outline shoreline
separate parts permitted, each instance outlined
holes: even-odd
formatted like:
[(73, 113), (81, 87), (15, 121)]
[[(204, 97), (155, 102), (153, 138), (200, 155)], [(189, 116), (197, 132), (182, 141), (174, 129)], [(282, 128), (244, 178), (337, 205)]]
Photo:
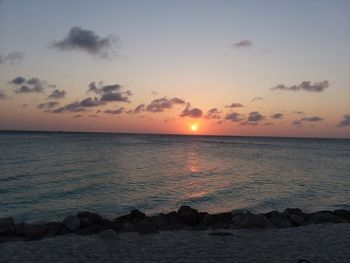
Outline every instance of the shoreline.
[(346, 224), (350, 223), (350, 210), (341, 209), (333, 211), (320, 211), (308, 214), (297, 208), (287, 208), (283, 212), (273, 211), (265, 213), (256, 214), (243, 210), (232, 211), (214, 214), (210, 214), (206, 212), (200, 212), (188, 206), (181, 206), (178, 211), (174, 211), (167, 213), (161, 213), (157, 215), (148, 216), (138, 210), (132, 210), (129, 214), (120, 216), (113, 219), (107, 219), (98, 214), (89, 212), (81, 212), (76, 215), (67, 216), (62, 222), (58, 221), (52, 221), (35, 224), (31, 224), (24, 222), (15, 223), (12, 218), (0, 218), (0, 243), (21, 240), (26, 241), (73, 234), (85, 236), (100, 234), (98, 235), (115, 236), (120, 233), (131, 232), (136, 232), (142, 234), (156, 234), (163, 231), (177, 231), (181, 230), (196, 231), (203, 231), (223, 229), (223, 230), (256, 229), (295, 228), (308, 225), (329, 223), (334, 224), (342, 223)]

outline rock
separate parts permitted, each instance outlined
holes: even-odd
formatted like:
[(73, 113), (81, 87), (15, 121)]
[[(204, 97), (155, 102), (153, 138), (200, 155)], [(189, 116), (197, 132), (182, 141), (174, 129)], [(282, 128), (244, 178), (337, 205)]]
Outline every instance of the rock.
[(167, 230), (169, 226), (169, 222), (167, 216), (164, 214), (158, 214), (160, 215), (153, 216), (149, 218), (153, 225), (158, 229)]
[(14, 232), (15, 228), (15, 224), (13, 218), (7, 217), (9, 218), (1, 218), (0, 221), (0, 236), (4, 235), (5, 236), (10, 235)]
[(350, 221), (350, 210), (340, 209), (339, 210), (335, 210), (333, 213), (337, 216), (345, 220)]
[(308, 217), (308, 214), (305, 213), (301, 210), (297, 208), (288, 208), (283, 211), (283, 214), (287, 216), (290, 221), (291, 221), (292, 225), (296, 226), (300, 226), (305, 225)]
[(46, 233), (46, 227), (43, 225), (33, 225), (25, 223), (21, 222), (23, 223), (16, 224), (15, 227), (15, 234), (18, 236), (22, 237), (26, 237), (30, 239), (39, 239), (43, 237)]
[(80, 218), (80, 227), (83, 228), (88, 228), (92, 226), (93, 225), (89, 218), (83, 217), (85, 218)]
[(270, 212), (265, 214), (265, 215), (270, 221), (273, 225), (274, 226), (278, 228), (285, 228), (293, 226), (291, 224), (291, 223), (286, 215), (277, 211), (272, 211)]
[(63, 223), (59, 222), (50, 222), (46, 224), (46, 231), (49, 236), (52, 236), (61, 234), (61, 233), (63, 229)]
[(158, 232), (157, 228), (153, 225), (152, 221), (148, 219), (144, 219), (146, 220), (143, 220), (136, 225), (136, 231), (142, 234), (147, 234), (158, 233)]
[(130, 211), (130, 214), (121, 216), (116, 219), (117, 220), (124, 223), (125, 222), (134, 223), (138, 221), (140, 221), (146, 219), (146, 215), (138, 210), (137, 209)]
[(245, 214), (240, 214), (236, 216), (233, 217), (232, 222), (233, 220), (233, 225), (238, 227), (241, 228), (263, 228), (270, 227), (273, 225), (272, 224), (265, 215), (261, 214), (253, 214), (249, 212)]
[(179, 221), (187, 225), (191, 226), (195, 226), (199, 224), (201, 220), (202, 216), (197, 210), (192, 208), (188, 206), (181, 206), (176, 215)]
[(129, 232), (134, 232), (135, 230), (135, 226), (133, 224), (126, 222), (122, 224), (122, 231)]
[[(90, 224), (89, 227), (90, 225), (101, 224), (103, 222), (103, 218), (99, 214), (90, 212), (81, 212), (76, 216), (80, 219), (81, 223), (84, 221), (82, 225), (86, 224)], [(88, 223), (88, 219), (89, 221), (91, 223)], [(86, 227), (88, 226), (83, 226)]]
[(66, 228), (67, 229), (71, 232), (73, 232), (80, 228), (80, 220), (77, 216), (73, 215), (69, 215), (71, 216), (67, 216), (64, 220), (63, 223)]
[(207, 214), (203, 217), (201, 221), (201, 225), (208, 226), (219, 226), (228, 225), (231, 221), (233, 217), (233, 214), (230, 212), (224, 212), (226, 213), (211, 214)]
[(117, 237), (117, 233), (111, 229), (107, 229), (99, 233), (99, 238), (102, 239), (116, 239)]
[(308, 224), (314, 224), (331, 223), (340, 223), (344, 222), (344, 220), (333, 214), (329, 211), (320, 211), (310, 214), (310, 215), (307, 221)]

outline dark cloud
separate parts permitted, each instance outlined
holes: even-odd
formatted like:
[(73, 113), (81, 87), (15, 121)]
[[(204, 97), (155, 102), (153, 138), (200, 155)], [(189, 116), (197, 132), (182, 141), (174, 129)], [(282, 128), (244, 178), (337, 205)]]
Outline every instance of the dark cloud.
[(232, 113), (228, 113), (225, 117), (225, 120), (228, 120), (232, 122), (239, 122), (243, 120), (241, 119), (243, 119), (241, 114), (236, 112), (230, 112)]
[(156, 99), (151, 102), (146, 108), (146, 111), (155, 113), (156, 112), (163, 112), (164, 110), (171, 109), (174, 105), (179, 104), (185, 104), (185, 101), (175, 97), (171, 99), (168, 99), (165, 97), (157, 99)]
[(121, 107), (121, 108), (113, 110), (111, 110), (109, 109), (104, 111), (104, 113), (109, 114), (117, 115), (125, 112), (125, 111), (124, 107)]
[(268, 123), (265, 123), (261, 126), (273, 126), (274, 124), (270, 122), (266, 122)]
[(79, 50), (87, 52), (92, 55), (99, 57), (105, 58), (109, 58), (115, 54), (115, 49), (119, 41), (117, 37), (111, 35), (103, 38), (99, 36), (91, 30), (82, 29), (81, 27), (76, 26), (71, 28), (67, 36), (63, 39), (59, 41), (55, 41), (52, 45), (56, 49), (65, 51), (68, 50)]
[(25, 83), (26, 79), (20, 76), (15, 78), (11, 81), (10, 82), (11, 84), (20, 85)]
[(324, 119), (317, 116), (313, 116), (311, 117), (305, 117), (301, 119), (301, 121), (312, 122), (316, 122), (321, 121)]
[(329, 83), (326, 79), (322, 82), (311, 83), (310, 81), (304, 81), (300, 84), (298, 85), (287, 86), (283, 84), (280, 84), (274, 87), (270, 88), (272, 90), (279, 90), (294, 91), (298, 91), (303, 90), (309, 92), (322, 92), (329, 87)]
[(59, 99), (63, 99), (65, 97), (66, 93), (66, 91), (64, 90), (55, 89), (48, 97), (48, 99), (54, 99), (58, 100)]
[(202, 110), (201, 110), (198, 108), (192, 108), (191, 110), (191, 106), (189, 102), (186, 107), (182, 112), (180, 116), (181, 117), (187, 117), (196, 118), (200, 118), (203, 114)]
[(47, 84), (47, 82), (38, 78), (32, 78), (26, 79), (23, 77), (19, 76), (10, 81), (9, 83), (14, 85), (18, 87), (17, 88), (15, 91), (17, 93), (39, 93), (43, 92), (46, 87), (49, 87), (53, 85), (51, 84)]
[(83, 117), (83, 115), (79, 114), (78, 115), (74, 115), (72, 118), (74, 119)]
[(253, 43), (249, 40), (242, 40), (233, 44), (233, 47), (238, 48), (248, 48), (253, 46)]
[(46, 103), (42, 103), (38, 105), (37, 104), (37, 108), (42, 110), (44, 109), (46, 110), (51, 109), (59, 105), (59, 102), (57, 101), (51, 101)]
[(221, 111), (220, 111), (216, 108), (212, 108), (214, 109), (210, 109), (205, 115), (204, 118), (209, 119), (220, 119), (221, 117)]
[(255, 97), (250, 101), (253, 102), (258, 101), (262, 101), (265, 100), (261, 97), (257, 97), (259, 96)]
[(272, 114), (270, 117), (274, 119), (283, 119), (284, 115), (285, 114), (279, 113), (274, 113), (276, 114)]
[(81, 101), (80, 102), (81, 107), (95, 107), (105, 104), (99, 100), (99, 99), (95, 97), (96, 98), (87, 97), (89, 98), (84, 99)]
[(130, 110), (126, 113), (131, 114), (137, 114), (141, 112), (145, 111), (146, 107), (145, 104), (142, 104), (138, 105), (134, 110)]
[(341, 120), (339, 124), (338, 123), (337, 127), (345, 127), (350, 126), (350, 114), (345, 115), (343, 116), (343, 120)]
[(229, 105), (224, 106), (226, 107), (224, 108), (235, 108), (242, 107), (244, 106), (240, 103), (233, 103)]
[(101, 95), (100, 101), (103, 102), (111, 102), (115, 101), (124, 102), (130, 102), (130, 101), (129, 97), (133, 94), (128, 90), (124, 92), (122, 90), (122, 86), (118, 84), (110, 85), (105, 85), (104, 87), (101, 81), (98, 88), (95, 82), (91, 82), (89, 85), (88, 92), (93, 92), (99, 95)]
[(5, 55), (1, 55), (0, 53), (0, 64), (8, 63), (13, 64), (17, 63), (23, 60), (25, 54), (23, 52), (19, 52), (15, 51)]
[(264, 119), (265, 117), (258, 112), (256, 111), (252, 112), (250, 112), (248, 118), (248, 122), (258, 122)]

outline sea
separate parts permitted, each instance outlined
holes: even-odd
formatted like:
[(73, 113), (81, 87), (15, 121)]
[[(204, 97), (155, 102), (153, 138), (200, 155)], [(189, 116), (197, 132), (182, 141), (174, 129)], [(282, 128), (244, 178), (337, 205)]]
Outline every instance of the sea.
[(188, 205), (201, 211), (220, 212), (241, 209), (259, 213), (275, 210), (281, 211), (288, 207), (297, 207), (309, 212), (323, 210), (350, 209), (350, 139), (330, 139), (210, 136), (94, 133), (34, 132), (0, 131), (0, 218), (10, 216), (19, 221), (27, 221), (62, 220), (65, 216), (83, 211), (92, 211), (111, 218), (128, 213), (133, 209), (138, 209), (150, 215), (176, 210), (182, 205)]

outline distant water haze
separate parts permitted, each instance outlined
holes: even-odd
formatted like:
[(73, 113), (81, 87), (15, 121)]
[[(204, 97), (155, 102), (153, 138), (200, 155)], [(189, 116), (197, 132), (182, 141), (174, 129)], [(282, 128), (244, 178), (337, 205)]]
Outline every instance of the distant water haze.
[(282, 210), (287, 207), (298, 207), (307, 211), (313, 211), (327, 209), (350, 208), (350, 140), (342, 139), (315, 139), (247, 137), (191, 136), (112, 134), (76, 133), (0, 132), (0, 217), (13, 216), (18, 220), (59, 220), (70, 214), (84, 210), (93, 211), (111, 217), (126, 213), (136, 208), (149, 214), (174, 210), (181, 205), (189, 205), (202, 211), (217, 212), (235, 209), (248, 209), (255, 212), (263, 212), (273, 210)]

